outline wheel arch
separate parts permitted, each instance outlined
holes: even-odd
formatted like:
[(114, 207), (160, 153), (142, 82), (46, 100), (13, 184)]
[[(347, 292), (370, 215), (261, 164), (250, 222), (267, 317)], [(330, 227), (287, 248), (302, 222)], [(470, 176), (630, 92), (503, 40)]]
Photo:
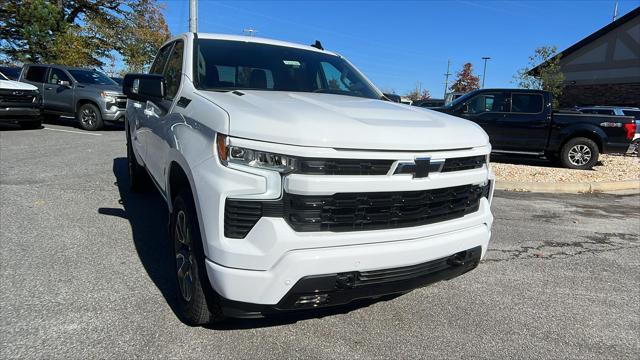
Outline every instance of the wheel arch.
[(571, 131), (564, 134), (557, 151), (561, 151), (567, 142), (573, 139), (581, 137), (589, 139), (595, 142), (598, 147), (599, 152), (603, 154), (604, 147), (604, 143), (606, 143), (607, 135), (599, 128), (589, 126), (591, 127), (585, 127), (575, 128)]

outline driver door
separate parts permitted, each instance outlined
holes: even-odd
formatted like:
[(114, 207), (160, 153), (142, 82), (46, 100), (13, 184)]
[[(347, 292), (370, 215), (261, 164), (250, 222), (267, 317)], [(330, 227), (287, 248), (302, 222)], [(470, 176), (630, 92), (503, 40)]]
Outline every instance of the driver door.
[(481, 126), (489, 136), (491, 145), (495, 149), (499, 149), (504, 145), (505, 141), (509, 136), (508, 132), (509, 130), (502, 127), (501, 124), (503, 120), (508, 114), (508, 109), (505, 94), (501, 92), (482, 92), (466, 101), (462, 106), (458, 115), (459, 116), (472, 121)]
[(57, 68), (50, 68), (50, 70), (44, 85), (44, 97), (43, 95), (44, 106), (49, 110), (59, 113), (72, 114), (74, 111), (74, 98), (73, 83), (69, 75), (64, 70)]

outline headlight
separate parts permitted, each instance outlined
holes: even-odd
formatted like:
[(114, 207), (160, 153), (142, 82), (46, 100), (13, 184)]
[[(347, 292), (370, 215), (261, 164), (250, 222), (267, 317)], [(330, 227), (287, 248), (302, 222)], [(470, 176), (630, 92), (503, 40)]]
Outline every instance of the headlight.
[(297, 162), (295, 158), (289, 156), (235, 146), (229, 144), (226, 135), (217, 134), (217, 150), (220, 161), (225, 165), (231, 163), (236, 164), (269, 170), (277, 171), (281, 173), (289, 173), (295, 170)]
[(108, 93), (104, 92), (101, 92), (101, 97), (106, 101), (104, 102), (111, 103), (115, 103), (116, 101), (115, 96), (114, 98), (113, 94)]

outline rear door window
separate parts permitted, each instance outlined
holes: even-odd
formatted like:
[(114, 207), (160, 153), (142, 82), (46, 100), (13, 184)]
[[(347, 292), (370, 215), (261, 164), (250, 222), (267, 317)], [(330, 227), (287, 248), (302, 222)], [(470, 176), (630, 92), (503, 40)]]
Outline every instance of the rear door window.
[(512, 94), (511, 101), (511, 112), (516, 113), (538, 113), (542, 112), (543, 108), (543, 96), (538, 94)]
[(26, 73), (25, 78), (26, 80), (34, 82), (43, 83), (44, 83), (45, 80), (45, 76), (47, 68), (46, 67), (38, 66), (29, 66)]

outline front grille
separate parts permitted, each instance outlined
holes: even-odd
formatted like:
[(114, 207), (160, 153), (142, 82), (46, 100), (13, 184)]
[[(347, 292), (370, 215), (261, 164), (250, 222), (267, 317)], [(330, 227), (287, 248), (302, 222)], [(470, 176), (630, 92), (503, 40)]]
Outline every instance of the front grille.
[(446, 159), (445, 163), (441, 171), (442, 172), (447, 172), (468, 170), (472, 169), (481, 168), (486, 162), (486, 155), (481, 155), (477, 156), (454, 158), (450, 158)]
[(118, 108), (125, 109), (127, 104), (127, 100), (126, 96), (118, 96), (116, 99), (116, 105)]
[(343, 193), (327, 196), (306, 196), (285, 193), (282, 199), (277, 201), (251, 201), (227, 199), (225, 203), (224, 233), (227, 238), (244, 238), (261, 217), (282, 217), (296, 232), (327, 231), (337, 232), (388, 229), (425, 225), (457, 218), (477, 211), (481, 197), (488, 198), (490, 185), (469, 185), (421, 191), (372, 193)]
[(328, 196), (309, 196), (286, 194), (283, 199), (284, 219), (298, 232), (319, 231), (332, 231), (336, 232), (387, 229), (418, 226), (458, 218), (478, 210), (479, 206), (479, 201), (485, 192), (485, 186), (470, 185), (421, 191), (366, 193), (341, 193)]
[(5, 103), (11, 103), (22, 104), (29, 103), (27, 104), (33, 103), (36, 94), (30, 91), (4, 91), (0, 93), (0, 102)]
[(370, 160), (348, 159), (324, 159), (300, 158), (296, 173), (314, 175), (386, 175), (394, 161), (392, 160)]

